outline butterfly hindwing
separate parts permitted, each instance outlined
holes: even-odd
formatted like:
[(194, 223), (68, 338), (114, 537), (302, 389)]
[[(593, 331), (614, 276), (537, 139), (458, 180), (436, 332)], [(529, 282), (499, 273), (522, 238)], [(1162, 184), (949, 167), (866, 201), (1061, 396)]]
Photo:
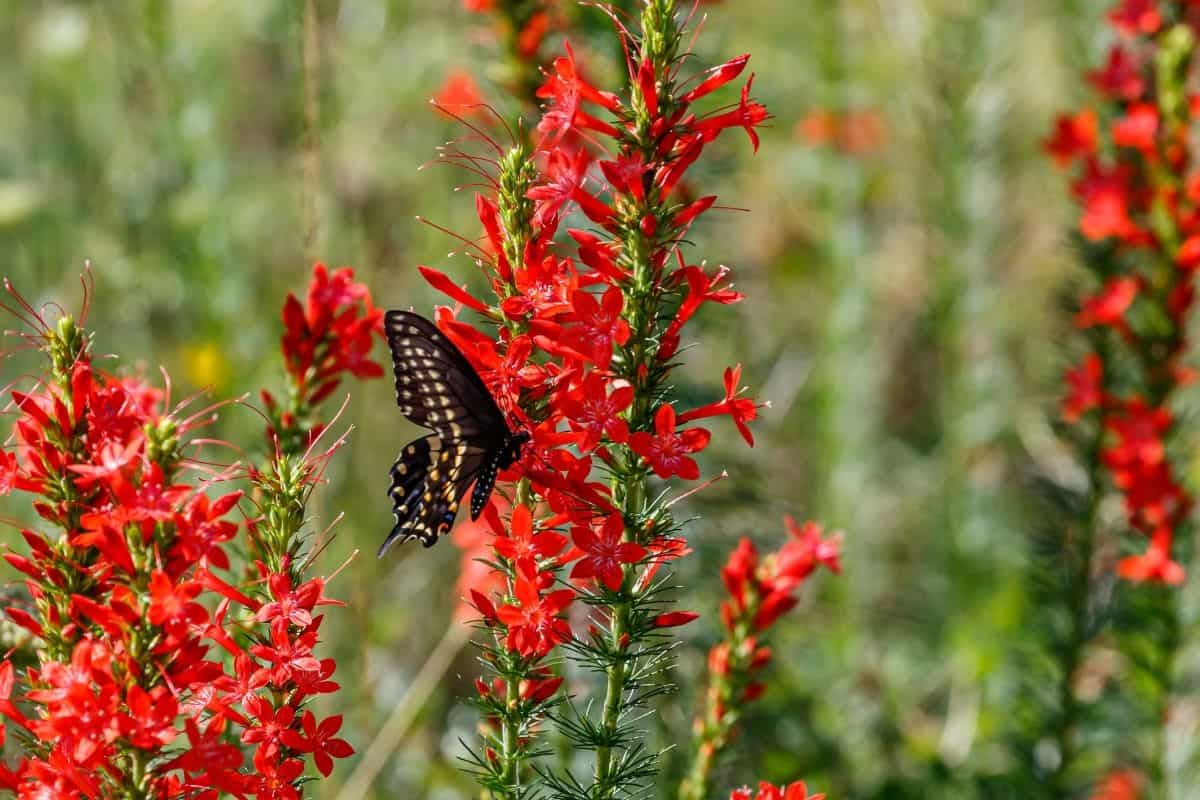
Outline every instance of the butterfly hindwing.
[(462, 444), (447, 444), (434, 434), (417, 440), (406, 446), (392, 468), (390, 494), (393, 500), (394, 526), (379, 551), (380, 556), (397, 541), (417, 539), (429, 547), (450, 529), (463, 497), (481, 469), (483, 458), (479, 451)]

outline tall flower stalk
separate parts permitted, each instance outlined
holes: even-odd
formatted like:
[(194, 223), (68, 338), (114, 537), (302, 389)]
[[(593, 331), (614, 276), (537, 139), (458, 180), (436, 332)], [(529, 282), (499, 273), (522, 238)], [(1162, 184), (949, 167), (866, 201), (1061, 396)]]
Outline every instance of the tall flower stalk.
[[(716, 113), (697, 114), (692, 105), (742, 74), (747, 55), (684, 79), (683, 25), (673, 0), (649, 0), (634, 31), (613, 19), (626, 56), (627, 82), (613, 92), (587, 82), (571, 48), (555, 60), (537, 94), (545, 103), (533, 144), (496, 145), (486, 158), (450, 150), (446, 156), (475, 169), (488, 162), (490, 190), (476, 199), (487, 242), (473, 251), (492, 296), (479, 298), (439, 271), (422, 266), (425, 279), (486, 322), (487, 333), (440, 309), (439, 324), (473, 362), (512, 421), (532, 434), (520, 461), (506, 474), (507, 490), (485, 511), (493, 534), (490, 563), (498, 590), (471, 592), (483, 629), (483, 659), (496, 676), (478, 685), (480, 702), (490, 723), (472, 762), (481, 784), (493, 797), (523, 798), (536, 784), (556, 797), (602, 799), (633, 795), (655, 775), (657, 756), (645, 743), (636, 721), (651, 699), (669, 689), (663, 676), (673, 644), (665, 629), (691, 621), (693, 613), (667, 610), (665, 563), (689, 552), (672, 512), (676, 493), (653, 488), (655, 480), (697, 481), (701, 470), (692, 456), (708, 446), (710, 432), (691, 423), (714, 416), (730, 416), (748, 442), (757, 407), (740, 386), (740, 367), (726, 370), (724, 397), (700, 408), (677, 410), (671, 378), (685, 326), (705, 304), (737, 302), (726, 267), (711, 271), (687, 262), (678, 246), (692, 225), (716, 200), (681, 190), (688, 169), (724, 129), (741, 127), (757, 147), (756, 127), (767, 120), (765, 108), (751, 99), (748, 80), (737, 103)], [(576, 752), (592, 754), (587, 774), (553, 768), (540, 757), (539, 733), (551, 719)], [(594, 694), (585, 705), (558, 696), (558, 664), (564, 658), (595, 675)], [(573, 631), (563, 616), (569, 604), (588, 608), (586, 631)], [(561, 224), (578, 211), (594, 227), (558, 233)]]
[[(1132, 754), (1160, 790), (1166, 781), (1164, 723), (1175, 680), (1175, 659), (1181, 645), (1178, 590), (1191, 549), (1189, 519), (1193, 500), (1172, 463), (1172, 449), (1180, 437), (1180, 424), (1170, 407), (1177, 388), (1191, 378), (1181, 359), (1186, 351), (1186, 331), (1193, 302), (1192, 274), (1200, 263), (1200, 177), (1193, 161), (1189, 133), (1195, 105), (1186, 87), (1196, 48), (1195, 3), (1123, 1), (1108, 16), (1118, 36), (1102, 66), (1087, 76), (1100, 98), (1097, 107), (1061, 117), (1046, 147), (1061, 167), (1074, 170), (1073, 192), (1081, 207), (1078, 231), (1091, 285), (1074, 320), (1089, 348), (1066, 376), (1069, 390), (1062, 409), (1089, 480), (1088, 494), (1063, 555), (1070, 572), (1068, 593), (1069, 629), (1063, 649), (1057, 739), (1061, 755), (1053, 777), (1058, 795), (1066, 796), (1080, 777), (1072, 774), (1083, 743), (1082, 710), (1074, 685), (1089, 644), (1123, 606), (1139, 605), (1142, 622), (1121, 636), (1151, 689), (1140, 704), (1150, 709), (1144, 724), (1157, 730), (1147, 751)], [(1116, 609), (1105, 607), (1096, 593), (1096, 577), (1105, 567), (1094, 563), (1105, 529), (1100, 503), (1111, 489), (1123, 497), (1127, 530), (1147, 543), (1115, 564), (1118, 576), (1148, 586), (1123, 588)]]
[[(322, 447), (312, 425), (308, 445), (285, 456), (282, 449), (261, 468), (216, 468), (197, 457), (206, 442), (194, 433), (216, 419), (212, 408), (196, 411), (170, 404), (169, 388), (104, 372), (93, 364), (91, 335), (69, 314), (50, 323), (10, 288), (13, 310), (26, 325), (25, 342), (41, 350), (47, 370), (26, 389), (13, 389), (15, 451), (1, 451), (0, 490), (28, 495), (49, 530), (22, 531), (28, 555), (9, 552), (4, 558), (25, 576), (29, 602), (7, 609), (10, 618), (34, 636), (37, 665), (22, 665), (12, 653), (0, 663), (0, 711), (22, 731), (22, 755), (15, 768), (0, 767), (0, 786), (20, 796), (151, 798), (225, 794), (299, 798), (308, 762), (328, 776), (336, 759), (354, 752), (337, 734), (341, 716), (319, 719), (307, 706), (314, 697), (336, 691), (334, 660), (315, 656), (326, 598), (323, 578), (309, 576), (312, 548), (302, 546), (308, 496), (340, 442)], [(245, 524), (254, 561), (237, 565), (231, 557), (242, 522), (233, 513), (251, 501), (261, 511)], [(324, 350), (351, 350), (359, 366), (371, 347), (345, 325)], [(309, 400), (295, 404), (310, 422), (319, 398), (301, 391)], [(212, 491), (245, 478), (252, 490)], [(339, 308), (344, 323), (359, 319), (358, 308)], [(349, 362), (325, 370), (323, 381), (335, 380)], [(341, 299), (325, 296), (316, 305), (332, 311)]]
[[(724, 629), (724, 639), (711, 648), (708, 657), (709, 685), (694, 725), (695, 743), (691, 768), (680, 789), (679, 800), (704, 800), (710, 796), (711, 773), (719, 755), (729, 744), (747, 705), (762, 696), (767, 685), (758, 678), (772, 659), (772, 651), (765, 641), (766, 631), (799, 602), (795, 592), (819, 566), (823, 565), (835, 574), (840, 572), (838, 537), (822, 538), (822, 528), (811, 521), (800, 525), (789, 517), (784, 520), (790, 538), (779, 550), (762, 559), (752, 541), (743, 537), (722, 570), (722, 578), (730, 597), (721, 604), (721, 619)], [(803, 784), (799, 784), (799, 797), (805, 798)]]

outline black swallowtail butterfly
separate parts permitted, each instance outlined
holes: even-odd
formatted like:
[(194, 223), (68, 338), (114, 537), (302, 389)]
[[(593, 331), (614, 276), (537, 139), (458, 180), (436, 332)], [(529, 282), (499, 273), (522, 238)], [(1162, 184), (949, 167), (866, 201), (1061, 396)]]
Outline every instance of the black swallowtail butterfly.
[(392, 467), (390, 493), (396, 523), (377, 553), (381, 556), (396, 541), (417, 538), (428, 548), (449, 530), (470, 484), (475, 484), (470, 503), (471, 519), (476, 519), (487, 504), (498, 472), (514, 463), (530, 434), (511, 431), (489, 390), (461, 351), (430, 321), (412, 312), (393, 310), (385, 314), (385, 332), (392, 352), (398, 406), (407, 419), (434, 432), (407, 444)]

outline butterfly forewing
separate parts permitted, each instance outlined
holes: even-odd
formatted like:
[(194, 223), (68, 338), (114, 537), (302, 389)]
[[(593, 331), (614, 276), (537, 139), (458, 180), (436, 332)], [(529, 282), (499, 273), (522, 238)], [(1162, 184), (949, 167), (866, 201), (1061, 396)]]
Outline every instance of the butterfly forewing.
[(386, 331), (392, 354), (398, 403), (403, 414), (416, 424), (432, 429), (446, 439), (472, 439), (486, 445), (502, 443), (507, 430), (503, 415), (475, 370), (454, 344), (430, 322), (411, 312), (391, 311), (386, 314)]
[(380, 550), (380, 556), (394, 541), (418, 538), (428, 547), (450, 529), (461, 502), (472, 483), (478, 481), (471, 499), (471, 517), (477, 517), (490, 496), (499, 466), (509, 464), (515, 454), (513, 434), (483, 381), (457, 347), (431, 322), (411, 312), (389, 311), (384, 320), (393, 359), (398, 404), (405, 417), (435, 432), (405, 447), (391, 469), (391, 493), (396, 523)]

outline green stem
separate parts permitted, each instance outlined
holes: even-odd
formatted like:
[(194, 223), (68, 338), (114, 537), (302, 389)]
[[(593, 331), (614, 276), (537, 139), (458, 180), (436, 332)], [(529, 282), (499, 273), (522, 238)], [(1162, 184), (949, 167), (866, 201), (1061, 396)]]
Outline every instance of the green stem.
[(502, 738), (502, 762), (504, 766), (503, 778), (506, 786), (504, 798), (518, 798), (520, 793), (518, 760), (520, 736), (519, 723), (510, 714), (519, 702), (519, 680), (515, 677), (507, 677), (506, 682), (506, 712), (503, 723)]
[[(1101, 451), (1104, 433), (1103, 422), (1097, 419), (1097, 430), (1089, 451), (1088, 498), (1070, 588), (1068, 607), (1070, 615), (1070, 637), (1065, 650), (1059, 678), (1059, 717), (1055, 736), (1060, 756), (1059, 762), (1050, 779), (1053, 797), (1066, 798), (1074, 796), (1068, 784), (1070, 769), (1077, 754), (1076, 729), (1080, 707), (1075, 691), (1075, 678), (1086, 647), (1091, 638), (1088, 618), (1091, 583), (1091, 563), (1093, 558), (1100, 503), (1103, 493), (1101, 489)], [(1064, 543), (1069, 552), (1070, 539)]]
[[(617, 735), (621, 708), (627, 674), (627, 663), (622, 655), (614, 655), (613, 661), (607, 668), (606, 694), (603, 710), (602, 725), (606, 740), (610, 741)], [(595, 781), (600, 789), (599, 798), (612, 798), (615, 788), (608, 783), (612, 771), (614, 750), (608, 743), (597, 749), (595, 773)], [(617, 605), (613, 611), (614, 615), (611, 633), (612, 638), (611, 645), (615, 653), (622, 651), (621, 640), (628, 631), (629, 613), (630, 608), (628, 601)]]
[(1178, 601), (1178, 590), (1172, 587), (1160, 587), (1163, 597), (1163, 611), (1165, 630), (1160, 652), (1161, 660), (1154, 675), (1157, 691), (1154, 709), (1155, 730), (1153, 758), (1150, 768), (1152, 784), (1155, 790), (1148, 796), (1165, 800), (1171, 796), (1168, 765), (1169, 747), (1167, 731), (1171, 705), (1177, 657), (1182, 640)]

